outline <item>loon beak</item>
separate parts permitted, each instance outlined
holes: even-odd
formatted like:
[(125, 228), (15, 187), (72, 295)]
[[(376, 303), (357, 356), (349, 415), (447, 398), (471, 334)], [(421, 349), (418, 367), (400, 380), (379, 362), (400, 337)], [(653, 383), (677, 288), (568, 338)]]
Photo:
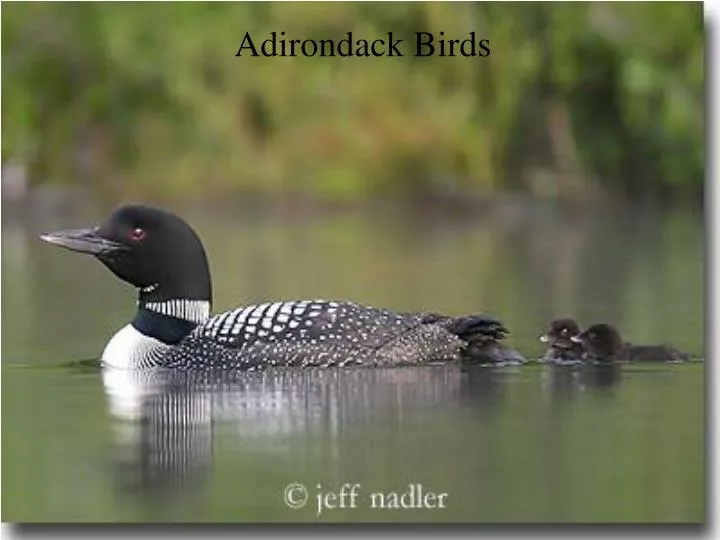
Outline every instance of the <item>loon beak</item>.
[(73, 229), (53, 232), (41, 235), (40, 238), (49, 243), (77, 252), (95, 255), (101, 255), (126, 249), (122, 244), (105, 238), (100, 236), (96, 233), (96, 229)]
[(574, 336), (570, 337), (570, 340), (576, 343), (582, 343), (583, 341), (581, 337), (579, 336)]

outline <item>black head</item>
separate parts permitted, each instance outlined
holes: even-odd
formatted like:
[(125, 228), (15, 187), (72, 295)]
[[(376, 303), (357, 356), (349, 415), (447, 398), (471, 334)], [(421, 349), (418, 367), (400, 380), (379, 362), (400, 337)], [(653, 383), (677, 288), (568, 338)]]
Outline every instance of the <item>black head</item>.
[(98, 228), (58, 231), (40, 236), (47, 242), (75, 251), (94, 255), (118, 277), (140, 289), (143, 300), (158, 301), (180, 298), (211, 301), (211, 284), (206, 254), (199, 238), (190, 226), (177, 216), (155, 208), (137, 205), (127, 205), (119, 208)]
[(598, 358), (607, 358), (617, 356), (622, 352), (623, 344), (621, 337), (618, 331), (614, 326), (604, 323), (599, 323), (591, 326), (572, 340), (581, 343), (588, 355)]
[(577, 348), (577, 344), (571, 338), (580, 334), (580, 328), (577, 322), (571, 318), (559, 318), (550, 322), (549, 327), (546, 333), (540, 337), (540, 341), (547, 343), (550, 347), (562, 349), (572, 349)]

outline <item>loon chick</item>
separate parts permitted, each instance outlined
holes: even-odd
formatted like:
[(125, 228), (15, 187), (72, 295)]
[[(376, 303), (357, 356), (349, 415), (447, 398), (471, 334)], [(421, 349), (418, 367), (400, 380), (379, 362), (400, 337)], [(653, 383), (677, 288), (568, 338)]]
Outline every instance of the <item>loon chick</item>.
[(398, 313), (342, 301), (309, 300), (266, 303), (248, 306), (211, 316), (211, 280), (205, 251), (198, 236), (186, 222), (171, 213), (147, 206), (129, 205), (118, 208), (99, 228), (59, 231), (40, 236), (43, 240), (70, 250), (94, 255), (118, 277), (138, 288), (138, 310), (133, 320), (112, 337), (104, 350), (102, 360), (105, 365), (124, 368), (162, 367), (188, 370), (233, 369), (253, 370), (268, 366), (388, 366), (460, 361), (474, 363), (522, 361), (522, 357), (500, 343), (508, 331), (498, 320), (482, 315), (455, 317), (426, 313)]
[(548, 344), (548, 348), (542, 360), (549, 363), (576, 363), (582, 361), (583, 349), (582, 345), (573, 341), (572, 337), (577, 336), (581, 331), (579, 324), (573, 318), (559, 318), (551, 321), (546, 333), (540, 336), (540, 341)]
[(585, 351), (585, 359), (600, 362), (631, 361), (651, 361), (680, 362), (689, 360), (689, 355), (667, 345), (635, 345), (622, 341), (619, 331), (611, 324), (602, 323), (593, 325), (577, 336), (571, 338), (574, 342), (582, 344)]

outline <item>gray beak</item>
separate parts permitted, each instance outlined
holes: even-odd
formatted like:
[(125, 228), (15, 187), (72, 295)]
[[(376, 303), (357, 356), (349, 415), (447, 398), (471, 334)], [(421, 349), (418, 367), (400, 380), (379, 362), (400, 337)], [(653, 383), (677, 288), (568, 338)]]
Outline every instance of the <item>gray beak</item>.
[(53, 232), (41, 235), (40, 238), (48, 243), (56, 245), (72, 251), (95, 255), (102, 255), (126, 249), (125, 246), (119, 243), (102, 237), (97, 234), (95, 229), (73, 229)]
[(570, 338), (572, 342), (578, 343), (582, 343), (583, 341), (581, 337), (579, 336), (573, 336)]

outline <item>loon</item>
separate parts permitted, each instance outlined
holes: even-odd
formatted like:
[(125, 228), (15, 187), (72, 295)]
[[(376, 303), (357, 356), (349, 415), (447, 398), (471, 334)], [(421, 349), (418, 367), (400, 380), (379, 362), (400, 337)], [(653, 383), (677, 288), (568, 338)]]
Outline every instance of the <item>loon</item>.
[(585, 351), (584, 359), (601, 363), (623, 362), (634, 362), (653, 361), (675, 363), (690, 361), (690, 355), (671, 346), (665, 345), (636, 345), (623, 341), (619, 332), (615, 326), (605, 323), (591, 325), (587, 330), (570, 339), (575, 342), (581, 344)]
[(119, 278), (138, 288), (137, 312), (132, 321), (116, 333), (107, 344), (101, 358), (102, 365), (125, 369), (135, 369), (159, 367), (189, 371), (232, 370), (256, 370), (271, 366), (294, 367), (391, 366), (457, 362), (475, 364), (518, 362), (525, 361), (518, 353), (501, 343), (509, 332), (500, 321), (485, 315), (456, 317), (427, 313), (403, 313), (369, 307), (346, 301), (310, 300), (271, 302), (247, 306), (211, 316), (212, 288), (206, 253), (197, 234), (185, 221), (170, 212), (144, 205), (124, 205), (115, 210), (100, 227), (58, 231), (41, 235), (42, 240), (73, 251), (94, 255)]
[(581, 344), (574, 341), (573, 337), (579, 335), (581, 331), (580, 327), (576, 320), (569, 318), (558, 318), (551, 321), (545, 334), (541, 335), (539, 338), (541, 342), (548, 344), (548, 347), (542, 361), (547, 363), (568, 364), (579, 363), (583, 357), (583, 348)]

